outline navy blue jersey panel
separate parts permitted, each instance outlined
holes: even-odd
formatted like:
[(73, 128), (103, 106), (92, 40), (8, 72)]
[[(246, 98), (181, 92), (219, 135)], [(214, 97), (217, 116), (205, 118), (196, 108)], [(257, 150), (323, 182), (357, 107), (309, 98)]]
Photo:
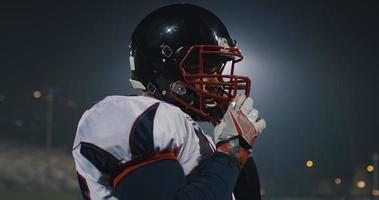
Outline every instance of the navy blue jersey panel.
[(186, 187), (182, 188), (178, 195), (177, 199), (192, 199), (223, 200), (231, 200), (234, 187), (240, 171), (239, 163), (228, 155), (224, 153), (219, 152), (215, 152), (206, 162), (204, 167), (201, 170), (198, 177), (187, 184)]
[(155, 114), (160, 103), (156, 103), (151, 106), (136, 119), (131, 130), (129, 141), (131, 151), (133, 159), (134, 158), (141, 158), (148, 157), (152, 155), (154, 151), (154, 141), (153, 134), (154, 120)]
[(235, 195), (237, 200), (249, 200), (253, 199), (256, 200), (261, 200), (260, 189), (260, 184), (257, 169), (254, 161), (252, 157), (250, 157), (242, 169), (238, 179), (235, 187), (234, 192)]
[(162, 160), (145, 166), (131, 173), (126, 176), (116, 185), (115, 189), (114, 196), (121, 200), (138, 200), (136, 199), (145, 200), (167, 200), (174, 199), (178, 191), (185, 183), (184, 173), (178, 161), (174, 160)]
[(200, 153), (202, 157), (202, 159), (206, 159), (210, 157), (213, 153), (214, 152), (208, 140), (200, 128), (195, 127), (194, 129), (197, 137), (198, 137), (199, 141), (200, 149)]
[(135, 199), (148, 200), (152, 199), (157, 200), (198, 200), (202, 199), (207, 200), (232, 200), (232, 192), (240, 170), (238, 162), (237, 162), (224, 153), (216, 152), (209, 159), (206, 163), (206, 165), (198, 175), (198, 176), (191, 181), (186, 181), (183, 170), (180, 164), (177, 160), (162, 160), (144, 166), (122, 178), (122, 179), (115, 187), (114, 196), (121, 200)]
[(77, 172), (77, 176), (79, 184), (79, 185), (83, 199), (85, 200), (89, 200), (91, 199), (90, 196), (90, 192), (86, 181), (84, 177), (82, 176)]
[(120, 165), (120, 161), (111, 154), (108, 152), (93, 144), (84, 142), (81, 142), (80, 153), (90, 162), (100, 171), (106, 174), (111, 174), (119, 170)]

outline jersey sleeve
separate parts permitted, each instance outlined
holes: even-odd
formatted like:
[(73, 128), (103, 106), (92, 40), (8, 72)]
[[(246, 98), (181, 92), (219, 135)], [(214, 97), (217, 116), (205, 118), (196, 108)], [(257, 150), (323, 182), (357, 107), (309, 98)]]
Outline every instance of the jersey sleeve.
[[(210, 157), (201, 173), (201, 175), (191, 181), (186, 181), (183, 170), (177, 160), (163, 160), (146, 165), (140, 168), (127, 176), (123, 177), (117, 185), (115, 185), (114, 195), (119, 199), (144, 199), (165, 200), (169, 199), (174, 200), (196, 200), (200, 199), (215, 200), (231, 200), (233, 188), (239, 173), (239, 164), (236, 160), (232, 161), (228, 154), (217, 152)], [(146, 188), (146, 192), (141, 192), (141, 188)]]
[(199, 163), (207, 158), (213, 153), (211, 143), (203, 134), (199, 127), (194, 127), (195, 122), (177, 107), (148, 97), (131, 97), (113, 96), (106, 98), (98, 103), (89, 110), (84, 113), (79, 123), (72, 153), (74, 157), (79, 183), (81, 183), (82, 194), (93, 197), (92, 199), (114, 199), (113, 192), (115, 187), (120, 184), (122, 180), (129, 179), (130, 175), (142, 169), (146, 169), (145, 166), (155, 166), (155, 163), (168, 162), (177, 162), (184, 175), (193, 174), (194, 168), (199, 168)]
[(131, 159), (127, 164), (124, 169), (113, 181), (113, 185), (115, 185), (124, 177), (136, 170), (146, 165), (163, 160), (177, 160), (181, 165), (186, 175), (198, 164), (200, 153), (198, 143), (198, 138), (195, 133), (194, 128), (188, 120), (186, 115), (178, 108), (166, 103), (160, 102), (154, 104), (144, 111), (134, 122), (129, 135), (129, 147), (131, 155)]
[[(145, 140), (143, 135), (133, 135), (134, 138), (130, 135), (133, 131), (149, 133), (144, 130), (149, 128), (151, 123), (145, 120), (146, 118), (151, 116), (152, 112), (159, 105), (159, 101), (149, 98), (136, 98), (120, 96), (112, 96), (104, 99), (85, 112), (79, 122), (72, 152), (74, 159), (79, 182), (81, 184), (82, 194), (93, 197), (92, 199), (115, 199), (112, 194), (113, 189), (112, 182), (122, 169), (131, 164), (139, 159), (138, 155), (143, 150), (151, 150), (149, 149), (143, 149), (146, 143), (142, 144), (137, 141)], [(143, 123), (137, 123), (140, 118), (144, 118)], [(132, 144), (133, 149), (131, 149), (130, 140), (138, 143)], [(148, 152), (148, 151), (142, 153), (144, 154)], [(150, 148), (151, 146), (145, 146)]]
[(259, 179), (257, 168), (254, 161), (253, 157), (250, 157), (245, 164), (242, 169), (237, 180), (234, 190), (234, 194), (237, 200), (248, 200), (252, 199), (257, 200), (261, 200), (260, 188), (260, 184)]

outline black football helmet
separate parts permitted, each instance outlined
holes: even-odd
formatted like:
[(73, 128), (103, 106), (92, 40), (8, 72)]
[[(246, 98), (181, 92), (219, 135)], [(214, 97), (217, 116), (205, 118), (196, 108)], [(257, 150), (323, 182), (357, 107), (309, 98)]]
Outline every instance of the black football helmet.
[(248, 77), (234, 75), (234, 64), (240, 61), (243, 57), (234, 40), (232, 40), (226, 28), (219, 18), (206, 9), (191, 4), (174, 4), (157, 9), (142, 20), (133, 33), (130, 44), (130, 63), (132, 75), (130, 81), (133, 88), (146, 91), (156, 98), (178, 106), (197, 120), (208, 121), (217, 124), (225, 112), (231, 100), (236, 97), (237, 93), (243, 93), (249, 97), (250, 81)]

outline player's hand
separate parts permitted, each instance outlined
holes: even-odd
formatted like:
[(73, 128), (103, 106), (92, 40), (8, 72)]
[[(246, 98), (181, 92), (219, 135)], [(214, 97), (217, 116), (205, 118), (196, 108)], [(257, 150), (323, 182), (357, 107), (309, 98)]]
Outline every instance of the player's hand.
[(257, 137), (263, 130), (266, 126), (265, 120), (258, 117), (258, 112), (253, 106), (253, 100), (249, 97), (244, 96), (246, 95), (241, 95), (234, 99), (230, 104), (223, 118), (220, 123), (215, 127), (214, 134), (217, 146), (219, 151), (225, 152), (237, 157), (241, 161), (242, 165), (248, 157), (248, 152), (251, 148), (255, 141)]

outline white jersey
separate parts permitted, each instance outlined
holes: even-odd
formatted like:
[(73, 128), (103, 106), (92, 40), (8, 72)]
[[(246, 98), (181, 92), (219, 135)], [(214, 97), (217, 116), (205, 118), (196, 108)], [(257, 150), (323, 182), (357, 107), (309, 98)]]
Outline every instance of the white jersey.
[(177, 107), (150, 97), (138, 96), (109, 96), (104, 99), (85, 112), (79, 122), (72, 152), (74, 157), (77, 172), (79, 178), (89, 192), (88, 196), (92, 199), (117, 199), (112, 196), (114, 176), (121, 172), (125, 166), (131, 166), (138, 162), (164, 152), (172, 152), (183, 168), (185, 175), (191, 175), (195, 173), (195, 168), (204, 160), (210, 156), (215, 149), (215, 145), (210, 137), (204, 134), (196, 122), (195, 122), (186, 114)]

